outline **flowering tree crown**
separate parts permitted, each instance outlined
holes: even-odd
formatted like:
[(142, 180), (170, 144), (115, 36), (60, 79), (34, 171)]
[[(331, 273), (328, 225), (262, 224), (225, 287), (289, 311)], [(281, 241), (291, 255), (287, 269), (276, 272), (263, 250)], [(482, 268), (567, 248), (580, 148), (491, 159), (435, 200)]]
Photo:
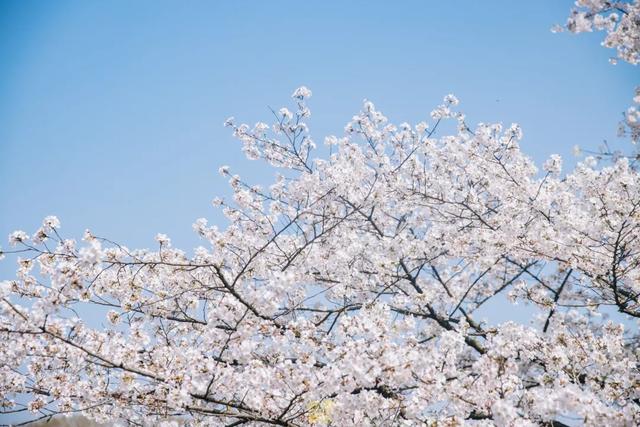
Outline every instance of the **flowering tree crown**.
[[(227, 121), (249, 158), (263, 160), (282, 171), (268, 189), (249, 185), (224, 166), (220, 170), (233, 188), (233, 200), (215, 200), (231, 223), (224, 231), (198, 219), (193, 228), (207, 243), (190, 256), (172, 246), (168, 236), (157, 235), (158, 250), (133, 250), (87, 231), (81, 243), (62, 237), (58, 218), (48, 217), (32, 236), (19, 230), (9, 237), (19, 255), (17, 279), (1, 282), (0, 333), (6, 349), (0, 354), (0, 394), (6, 411), (21, 410), (11, 396), (26, 392), (32, 397), (25, 408), (42, 416), (80, 411), (99, 421), (118, 419), (138, 423), (180, 418), (200, 425), (364, 425), (398, 424), (561, 425), (561, 416), (576, 417), (588, 425), (631, 425), (640, 422), (637, 334), (601, 317), (608, 306), (630, 319), (639, 318), (640, 177), (624, 158), (605, 168), (594, 168), (595, 159), (587, 158), (566, 176), (561, 176), (562, 158), (553, 155), (540, 170), (520, 151), (521, 129), (516, 125), (481, 124), (471, 130), (457, 108), (458, 100), (450, 94), (431, 114), (431, 123), (393, 125), (370, 101), (346, 126), (345, 136), (325, 138), (333, 153), (326, 159), (312, 159), (313, 142), (307, 124), (309, 90), (303, 87), (293, 92), (295, 110), (280, 109), (273, 123), (250, 126)], [(531, 303), (539, 313), (534, 325), (482, 323), (475, 313), (502, 294), (515, 303)], [(73, 310), (83, 303), (105, 308), (105, 328), (91, 328)], [(454, 121), (457, 133), (436, 137), (443, 121)]]
[[(265, 161), (280, 172), (268, 189), (248, 184), (224, 166), (219, 169), (233, 188), (233, 200), (215, 199), (231, 224), (223, 230), (197, 219), (194, 229), (206, 243), (190, 256), (172, 246), (168, 235), (157, 234), (157, 250), (134, 250), (87, 231), (80, 242), (61, 236), (59, 220), (51, 215), (33, 235), (18, 230), (9, 236), (11, 248), (0, 253), (17, 256), (17, 278), (0, 283), (0, 410), (4, 414), (29, 411), (41, 418), (80, 412), (95, 420), (140, 424), (328, 426), (393, 425), (554, 425), (640, 425), (640, 351), (637, 324), (640, 314), (640, 177), (634, 162), (638, 156), (613, 156), (611, 163), (601, 168), (596, 157), (587, 156), (573, 171), (563, 174), (561, 157), (552, 155), (539, 170), (519, 149), (522, 133), (518, 125), (480, 124), (471, 129), (457, 108), (458, 100), (451, 94), (431, 114), (430, 122), (394, 125), (370, 102), (347, 124), (344, 137), (327, 136), (330, 156), (317, 159), (308, 126), (310, 90), (303, 86), (292, 93), (294, 108), (281, 107), (272, 123), (242, 124), (227, 120), (248, 158)], [(640, 1), (579, 0), (565, 27), (572, 32), (606, 30), (605, 45), (616, 49), (620, 60), (638, 64)], [(478, 312), (504, 296), (514, 304), (529, 304), (537, 311), (531, 324), (483, 322)], [(104, 314), (104, 327), (91, 327), (75, 309), (88, 306)], [(626, 112), (622, 128), (636, 142), (638, 138), (638, 112), (632, 108)], [(442, 122), (453, 122), (455, 133), (441, 136)]]

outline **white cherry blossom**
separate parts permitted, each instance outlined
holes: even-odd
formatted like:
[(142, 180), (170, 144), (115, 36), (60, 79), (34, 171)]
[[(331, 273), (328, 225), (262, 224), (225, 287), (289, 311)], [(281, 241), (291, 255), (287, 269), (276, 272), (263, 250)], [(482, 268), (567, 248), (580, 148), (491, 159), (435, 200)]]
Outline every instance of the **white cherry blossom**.
[[(49, 216), (31, 239), (24, 231), (11, 234), (9, 256), (17, 262), (16, 276), (0, 285), (0, 411), (33, 411), (34, 418), (79, 412), (96, 421), (119, 421), (149, 425), (188, 421), (189, 425), (361, 426), (366, 425), (564, 425), (571, 418), (590, 426), (627, 426), (640, 424), (640, 382), (637, 320), (640, 316), (640, 175), (625, 157), (600, 168), (588, 157), (572, 171), (561, 172), (561, 157), (554, 155), (540, 169), (518, 148), (523, 135), (519, 126), (484, 123), (469, 128), (454, 96), (448, 95), (430, 122), (394, 125), (368, 100), (347, 125), (345, 135), (327, 137), (331, 155), (318, 159), (306, 124), (308, 88), (294, 92), (295, 111), (275, 113), (275, 123), (229, 124), (250, 158), (264, 161), (279, 170), (275, 183), (263, 189), (221, 167), (234, 195), (229, 201), (216, 200), (230, 224), (222, 230), (198, 218), (193, 227), (204, 242), (189, 255), (171, 246), (168, 236), (157, 234), (158, 250), (135, 250), (87, 231), (81, 243), (60, 235), (60, 223)], [(530, 324), (483, 322), (480, 312), (503, 296), (536, 312)], [(79, 315), (87, 305), (102, 316), (98, 326)], [(440, 134), (438, 122), (453, 121), (453, 134)]]

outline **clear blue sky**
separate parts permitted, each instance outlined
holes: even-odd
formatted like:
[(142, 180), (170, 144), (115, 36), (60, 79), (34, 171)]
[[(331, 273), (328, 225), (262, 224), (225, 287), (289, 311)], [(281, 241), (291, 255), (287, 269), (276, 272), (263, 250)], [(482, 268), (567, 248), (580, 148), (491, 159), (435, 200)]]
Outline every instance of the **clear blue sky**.
[[(274, 171), (243, 158), (239, 145), (221, 124), (230, 114), (250, 123), (271, 117), (267, 106), (285, 106), (293, 89), (303, 84), (313, 89), (311, 126), (318, 143), (328, 134), (339, 134), (365, 98), (374, 101), (394, 122), (423, 120), (446, 93), (456, 93), (471, 122), (520, 122), (526, 135), (522, 148), (539, 162), (554, 152), (570, 158), (573, 144), (595, 148), (604, 139), (615, 139), (616, 122), (630, 102), (638, 71), (625, 63), (614, 67), (606, 61), (614, 52), (599, 46), (602, 35), (551, 34), (550, 27), (565, 20), (573, 1), (316, 1), (231, 2), (87, 1), (0, 1), (0, 237), (19, 227), (31, 234), (45, 215), (54, 214), (62, 219), (63, 235), (80, 237), (84, 227), (133, 247), (153, 247), (156, 232), (168, 233), (178, 246), (189, 249), (200, 243), (190, 227), (197, 217), (208, 217), (213, 223), (222, 223), (221, 215), (210, 206), (212, 197), (228, 194), (226, 182), (216, 171), (224, 163), (253, 183), (270, 184)], [(13, 264), (0, 263), (2, 278), (13, 277)]]

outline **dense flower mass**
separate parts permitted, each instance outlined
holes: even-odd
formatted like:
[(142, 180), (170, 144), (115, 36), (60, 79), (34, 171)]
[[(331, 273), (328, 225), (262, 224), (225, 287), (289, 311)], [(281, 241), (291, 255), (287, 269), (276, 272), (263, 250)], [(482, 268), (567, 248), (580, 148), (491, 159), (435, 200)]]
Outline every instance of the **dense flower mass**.
[[(632, 426), (640, 424), (640, 382), (637, 320), (640, 316), (640, 176), (625, 158), (601, 168), (590, 157), (563, 176), (561, 158), (553, 155), (540, 171), (518, 148), (523, 133), (517, 125), (481, 124), (471, 129), (456, 108), (458, 100), (450, 95), (433, 111), (431, 123), (393, 125), (370, 101), (347, 125), (344, 136), (325, 138), (332, 151), (327, 158), (313, 158), (314, 144), (307, 125), (309, 90), (302, 87), (293, 93), (295, 109), (280, 108), (273, 122), (250, 126), (227, 121), (250, 159), (262, 159), (280, 170), (277, 179), (268, 189), (248, 184), (226, 167), (219, 169), (233, 188), (234, 200), (215, 199), (231, 224), (223, 230), (198, 219), (193, 227), (206, 243), (191, 256), (173, 247), (167, 235), (157, 234), (158, 250), (133, 250), (87, 231), (81, 242), (63, 237), (56, 217), (48, 217), (32, 237), (18, 230), (9, 237), (18, 263), (17, 278), (0, 283), (0, 403), (4, 412), (28, 410), (37, 418), (80, 411), (97, 421), (114, 420), (157, 425), (178, 420), (195, 425), (361, 426), (366, 425), (584, 425)], [(538, 312), (532, 324), (482, 322), (477, 312), (504, 296), (515, 304), (529, 304)], [(102, 324), (93, 328), (78, 315), (88, 306), (105, 315)], [(452, 135), (438, 135), (448, 121), (454, 123)]]

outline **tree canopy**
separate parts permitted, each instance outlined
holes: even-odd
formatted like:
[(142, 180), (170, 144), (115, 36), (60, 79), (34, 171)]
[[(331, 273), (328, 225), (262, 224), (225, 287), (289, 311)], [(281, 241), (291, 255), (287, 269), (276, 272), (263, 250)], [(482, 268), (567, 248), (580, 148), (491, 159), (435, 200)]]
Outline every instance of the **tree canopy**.
[[(248, 183), (225, 166), (219, 169), (234, 191), (232, 200), (214, 199), (230, 223), (223, 230), (200, 219), (192, 226), (205, 243), (190, 255), (172, 246), (170, 237), (158, 233), (156, 250), (137, 250), (86, 231), (80, 242), (64, 236), (58, 218), (46, 217), (36, 233), (12, 232), (6, 254), (17, 257), (17, 277), (0, 283), (0, 402), (3, 414), (27, 410), (44, 419), (53, 415), (80, 413), (95, 420), (158, 425), (356, 425), (565, 425), (572, 421), (592, 425), (640, 425), (640, 351), (637, 324), (640, 314), (640, 180), (635, 154), (612, 156), (608, 164), (588, 155), (571, 171), (563, 171), (561, 157), (553, 155), (540, 168), (519, 149), (523, 133), (518, 125), (468, 124), (456, 97), (448, 94), (426, 122), (394, 125), (368, 100), (346, 126), (344, 136), (327, 136), (328, 156), (317, 157), (308, 125), (310, 90), (302, 86), (292, 93), (292, 105), (273, 112), (271, 121), (249, 125), (226, 121), (249, 159), (264, 161), (278, 171), (277, 179), (268, 188)], [(605, 45), (616, 49), (621, 60), (638, 63), (640, 1), (629, 2), (579, 1), (566, 26), (569, 31), (606, 30)], [(477, 319), (477, 311), (500, 298), (534, 307), (537, 314), (528, 326), (513, 321), (490, 325)], [(105, 315), (105, 327), (91, 327), (75, 309), (88, 306)], [(639, 112), (632, 108), (625, 113), (624, 134), (637, 141)]]

